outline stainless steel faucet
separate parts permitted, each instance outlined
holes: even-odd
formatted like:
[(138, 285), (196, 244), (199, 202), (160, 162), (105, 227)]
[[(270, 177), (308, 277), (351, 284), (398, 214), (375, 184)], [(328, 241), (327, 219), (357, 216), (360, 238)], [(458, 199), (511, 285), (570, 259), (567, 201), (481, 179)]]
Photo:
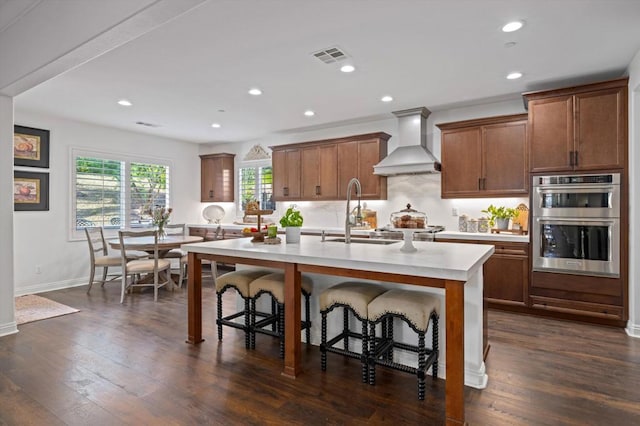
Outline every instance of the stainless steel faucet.
[[(349, 182), (347, 188), (347, 195), (346, 193), (347, 200), (346, 207), (345, 230), (345, 243), (350, 245), (351, 241), (351, 227), (357, 224), (359, 219), (361, 215), (361, 185), (358, 179), (354, 177)], [(358, 201), (356, 217), (354, 219), (354, 223), (352, 224), (349, 217), (350, 215), (350, 205), (352, 188), (355, 183), (356, 189), (356, 194)]]

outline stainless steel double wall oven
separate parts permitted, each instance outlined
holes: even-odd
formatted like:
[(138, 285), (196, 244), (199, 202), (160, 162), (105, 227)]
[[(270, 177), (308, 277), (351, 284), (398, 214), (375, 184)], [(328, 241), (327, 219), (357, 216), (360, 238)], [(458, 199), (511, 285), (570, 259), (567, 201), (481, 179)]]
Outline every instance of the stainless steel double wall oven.
[(532, 227), (533, 258), (532, 263), (534, 271), (592, 275), (595, 276), (620, 277), (620, 173), (606, 173), (600, 174), (562, 175), (552, 176), (534, 176), (532, 202), (533, 206)]

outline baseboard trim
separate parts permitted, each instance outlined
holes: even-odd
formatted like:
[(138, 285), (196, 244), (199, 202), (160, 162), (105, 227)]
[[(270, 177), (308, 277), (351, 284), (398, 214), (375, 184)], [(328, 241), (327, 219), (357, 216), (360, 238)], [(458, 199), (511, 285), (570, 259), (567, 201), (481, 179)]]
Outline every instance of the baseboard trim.
[(0, 324), (0, 337), (4, 336), (18, 333), (17, 323), (14, 321), (4, 324)]
[(60, 281), (57, 282), (45, 283), (27, 286), (16, 287), (15, 292), (15, 297), (19, 296), (39, 293), (68, 288), (76, 287), (80, 286), (87, 285), (88, 281), (88, 277), (86, 278), (76, 279)]
[(640, 338), (640, 324), (634, 324), (630, 321), (629, 321), (625, 330), (628, 336), (636, 338)]

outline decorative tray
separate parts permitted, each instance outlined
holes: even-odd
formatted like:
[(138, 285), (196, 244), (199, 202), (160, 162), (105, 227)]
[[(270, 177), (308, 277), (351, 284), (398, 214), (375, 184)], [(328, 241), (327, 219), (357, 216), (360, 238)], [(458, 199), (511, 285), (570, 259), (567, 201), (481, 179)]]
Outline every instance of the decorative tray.
[(492, 228), (490, 233), (495, 233), (499, 234), (502, 233), (509, 233), (519, 235), (528, 235), (528, 231), (527, 230), (517, 229), (500, 229)]

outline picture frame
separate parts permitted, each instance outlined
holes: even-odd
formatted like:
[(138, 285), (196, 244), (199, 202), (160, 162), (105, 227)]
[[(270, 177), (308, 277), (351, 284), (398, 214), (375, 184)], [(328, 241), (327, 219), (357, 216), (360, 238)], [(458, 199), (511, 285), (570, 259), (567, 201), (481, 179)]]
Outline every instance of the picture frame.
[(14, 128), (13, 148), (14, 154), (14, 166), (21, 166), (45, 168), (49, 168), (49, 149), (50, 145), (49, 130), (40, 129), (23, 126), (15, 125)]
[(14, 211), (49, 211), (49, 173), (21, 171), (14, 171)]

